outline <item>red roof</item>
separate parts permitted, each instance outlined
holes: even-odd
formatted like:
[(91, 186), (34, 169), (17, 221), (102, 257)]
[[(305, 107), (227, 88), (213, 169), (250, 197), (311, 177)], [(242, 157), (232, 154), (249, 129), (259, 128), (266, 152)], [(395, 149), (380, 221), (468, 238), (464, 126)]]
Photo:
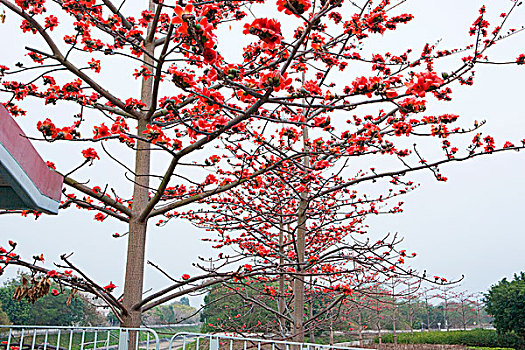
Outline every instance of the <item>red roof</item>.
[[(50, 202), (60, 203), (63, 178), (61, 175), (49, 168), (14, 119), (2, 105), (0, 105), (0, 153), (0, 165), (3, 167), (4, 187), (6, 182), (28, 207), (24, 208), (7, 208), (10, 209), (31, 209), (54, 213), (58, 212), (58, 203), (55, 210), (48, 206)], [(41, 207), (43, 202), (47, 203)]]

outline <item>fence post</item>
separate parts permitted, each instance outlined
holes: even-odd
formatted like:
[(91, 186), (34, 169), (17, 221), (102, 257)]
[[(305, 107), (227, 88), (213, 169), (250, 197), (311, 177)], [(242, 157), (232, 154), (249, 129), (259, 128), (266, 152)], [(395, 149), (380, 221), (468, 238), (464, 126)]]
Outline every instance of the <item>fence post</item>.
[(120, 329), (119, 332), (119, 341), (118, 350), (128, 350), (129, 335), (128, 330)]

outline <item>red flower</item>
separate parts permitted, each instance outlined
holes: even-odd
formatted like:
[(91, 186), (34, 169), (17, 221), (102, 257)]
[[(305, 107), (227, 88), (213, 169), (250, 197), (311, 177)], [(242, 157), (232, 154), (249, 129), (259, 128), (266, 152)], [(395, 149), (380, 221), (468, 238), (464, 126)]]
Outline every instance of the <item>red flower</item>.
[(51, 15), (45, 18), (45, 28), (49, 28), (51, 32), (58, 24), (58, 20), (56, 16)]
[(519, 65), (524, 65), (525, 63), (525, 54), (522, 54), (517, 58), (516, 63)]
[(287, 14), (293, 14), (298, 15), (302, 14), (308, 10), (311, 6), (311, 4), (310, 0), (277, 0), (278, 10)]
[(425, 100), (418, 100), (414, 98), (407, 98), (400, 102), (400, 113), (404, 115), (410, 113), (416, 113), (426, 111)]
[(38, 63), (43, 64), (44, 60), (43, 56), (34, 52), (29, 52), (28, 55), (34, 62)]
[(190, 279), (190, 275), (186, 274), (183, 274), (182, 277), (183, 280), (187, 280)]
[(55, 270), (50, 270), (52, 271), (48, 271), (47, 274), (48, 277), (53, 277), (51, 278), (59, 276), (59, 273)]
[(23, 33), (30, 31), (34, 34), (36, 34), (37, 30), (26, 20), (23, 20), (22, 23), (23, 24), (19, 27), (22, 29)]
[(100, 159), (96, 151), (92, 148), (89, 148), (81, 151), (83, 155), (86, 159), (91, 160)]
[(103, 287), (104, 289), (105, 290), (110, 293), (118, 286), (114, 285), (112, 281), (110, 281), (110, 282), (107, 286)]
[(101, 125), (97, 127), (96, 125), (94, 128), (94, 132), (95, 136), (92, 138), (97, 139), (98, 139), (111, 136), (111, 132), (109, 128), (103, 123)]
[(250, 34), (258, 36), (264, 43), (263, 47), (274, 49), (276, 45), (280, 45), (282, 37), (281, 26), (279, 22), (273, 19), (263, 18), (258, 18), (253, 21), (252, 24), (245, 24), (243, 34)]
[(146, 67), (142, 65), (140, 70), (136, 69), (135, 68), (135, 73), (134, 71), (133, 76), (137, 79), (140, 77), (144, 77), (145, 81), (146, 80), (153, 75), (152, 74), (150, 70)]
[(101, 221), (101, 222), (105, 220), (107, 216), (105, 216), (105, 215), (101, 213), (97, 213), (94, 218), (95, 220), (100, 221)]
[(397, 97), (398, 95), (396, 91), (390, 89), (385, 92), (387, 98), (391, 99)]
[(95, 60), (93, 57), (90, 62), (88, 62), (90, 69), (94, 70), (96, 73), (100, 73), (101, 69), (100, 60)]
[(206, 48), (203, 53), (204, 61), (207, 63), (211, 64), (215, 63), (215, 62), (217, 58), (217, 52), (214, 50), (210, 48)]
[(406, 94), (413, 94), (420, 97), (424, 97), (426, 92), (437, 88), (441, 86), (444, 82), (443, 78), (438, 77), (435, 72), (424, 72), (426, 73), (415, 74), (416, 81), (411, 80), (411, 81), (404, 84), (408, 87)]
[(314, 120), (315, 126), (324, 128), (330, 125), (330, 117), (328, 116), (317, 116), (319, 117), (314, 117)]
[(130, 98), (125, 101), (125, 107), (129, 109), (136, 109), (147, 106), (144, 103), (138, 100), (133, 98)]
[(177, 30), (178, 32), (183, 34), (187, 34), (188, 27), (188, 23), (185, 17), (192, 14), (194, 8), (193, 5), (189, 4), (188, 5), (187, 4), (183, 10), (182, 7), (178, 6), (175, 7), (174, 11), (176, 15), (172, 20), (171, 23), (174, 24), (178, 24), (180, 25)]
[(274, 71), (269, 73), (262, 75), (260, 83), (261, 88), (267, 88), (272, 87), (274, 91), (279, 91), (289, 86), (292, 82), (292, 78), (287, 78), (287, 74), (281, 75), (280, 71)]
[(45, 261), (43, 254), (38, 255), (40, 256), (33, 256), (34, 260), (39, 261), (43, 261), (41, 262)]

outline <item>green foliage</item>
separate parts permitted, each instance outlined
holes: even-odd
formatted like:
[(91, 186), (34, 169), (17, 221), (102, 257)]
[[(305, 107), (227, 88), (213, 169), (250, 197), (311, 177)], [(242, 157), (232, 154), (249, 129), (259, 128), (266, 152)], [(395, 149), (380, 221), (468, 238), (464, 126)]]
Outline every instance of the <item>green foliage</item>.
[(2, 308), (2, 304), (0, 302), (0, 325), (7, 325), (11, 324), (10, 320), (8, 316)]
[[(453, 331), (447, 332), (443, 331), (431, 332), (415, 332), (414, 334), (406, 333), (400, 333), (397, 335), (398, 343), (409, 344), (446, 344), (485, 347), (508, 347), (516, 349), (525, 349), (525, 342), (515, 334), (510, 333), (504, 334), (498, 334), (495, 330), (477, 329), (466, 331)], [(393, 342), (393, 334), (383, 334), (382, 341), (386, 343)], [(378, 342), (378, 338), (374, 341)]]
[(509, 281), (505, 278), (491, 287), (485, 297), (487, 312), (493, 315), (494, 319), (493, 324), (500, 333), (510, 332), (514, 332), (525, 338), (525, 272), (521, 272), (520, 275), (514, 274), (514, 280)]
[[(142, 314), (142, 323), (147, 326), (156, 325), (182, 324), (187, 323), (197, 323), (199, 320), (199, 316), (196, 309), (188, 305), (190, 300), (180, 300), (168, 305), (160, 305)], [(114, 313), (110, 311), (107, 316), (107, 321), (114, 326), (118, 326), (119, 322)], [(199, 328), (197, 325), (197, 328), (191, 328), (191, 332), (198, 332)], [(188, 327), (178, 327), (172, 329), (182, 329)]]
[(242, 297), (223, 286), (219, 286), (213, 287), (204, 299), (205, 307), (201, 313), (202, 329), (203, 332), (209, 332), (239, 330), (248, 330), (251, 332), (267, 332), (272, 330), (268, 327), (278, 327), (275, 314), (269, 310), (262, 307), (258, 304), (263, 304), (272, 309), (277, 309), (277, 298), (267, 295), (262, 294), (258, 292), (264, 288), (256, 283), (251, 283), (249, 287), (245, 288), (240, 286), (237, 292), (244, 294)]
[(143, 323), (147, 325), (171, 324), (182, 323), (193, 323), (197, 322), (199, 317), (196, 313), (196, 308), (189, 306), (189, 301), (187, 297), (183, 304), (183, 300), (167, 305), (160, 305), (148, 311), (142, 315)]
[[(92, 324), (98, 324), (103, 320), (93, 306), (80, 296), (72, 299), (69, 307), (66, 303), (68, 296), (67, 291), (56, 296), (49, 294), (32, 304), (25, 300), (19, 302), (12, 299), (19, 280), (15, 279), (6, 283), (0, 290), (0, 303), (10, 322), (17, 325), (48, 325), (65, 326), (79, 324), (89, 325)], [(1, 313), (0, 315), (0, 325), (1, 323)]]
[(468, 350), (512, 350), (512, 348), (508, 348), (494, 347), (467, 347)]

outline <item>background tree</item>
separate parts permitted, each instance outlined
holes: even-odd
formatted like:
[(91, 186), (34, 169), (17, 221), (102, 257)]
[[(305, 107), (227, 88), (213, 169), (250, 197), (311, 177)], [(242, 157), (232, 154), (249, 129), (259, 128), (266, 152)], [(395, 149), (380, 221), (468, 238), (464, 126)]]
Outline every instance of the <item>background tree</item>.
[(0, 304), (0, 325), (7, 325), (11, 324), (11, 323), (8, 316), (2, 308), (1, 302)]
[(520, 272), (519, 274), (515, 274), (513, 280), (509, 281), (505, 278), (500, 281), (491, 287), (485, 296), (486, 308), (487, 312), (494, 317), (493, 323), (497, 330), (502, 333), (509, 332), (514, 332), (525, 338), (525, 272)]
[(192, 307), (186, 303), (189, 303), (188, 298), (165, 305), (160, 305), (146, 312), (142, 316), (142, 324), (149, 325), (174, 324), (195, 323), (199, 321), (199, 312), (193, 307)]
[(20, 325), (49, 325), (66, 326), (82, 324), (88, 326), (105, 324), (105, 318), (90, 301), (88, 297), (77, 294), (71, 297), (70, 290), (60, 290), (59, 284), (52, 284), (50, 287), (51, 293), (46, 295), (32, 303), (26, 300), (14, 300), (15, 291), (22, 283), (22, 275), (19, 278), (8, 281), (0, 288), (0, 302), (4, 311), (8, 318), (13, 324)]

